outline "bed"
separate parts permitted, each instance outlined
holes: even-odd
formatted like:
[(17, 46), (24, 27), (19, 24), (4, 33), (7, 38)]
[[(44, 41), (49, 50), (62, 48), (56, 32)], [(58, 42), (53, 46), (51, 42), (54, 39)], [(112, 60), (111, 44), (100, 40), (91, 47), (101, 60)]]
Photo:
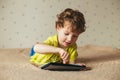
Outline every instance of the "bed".
[(25, 48), (7, 49), (0, 49), (0, 80), (119, 80), (120, 78), (120, 49), (115, 48), (111, 47), (104, 46), (90, 45), (86, 45), (84, 46), (78, 47), (78, 52), (79, 54), (77, 62), (78, 64), (81, 63), (85, 63), (88, 68), (89, 66), (89, 69), (88, 70), (80, 71), (55, 71), (43, 70), (34, 66), (29, 63), (29, 56), (30, 48)]

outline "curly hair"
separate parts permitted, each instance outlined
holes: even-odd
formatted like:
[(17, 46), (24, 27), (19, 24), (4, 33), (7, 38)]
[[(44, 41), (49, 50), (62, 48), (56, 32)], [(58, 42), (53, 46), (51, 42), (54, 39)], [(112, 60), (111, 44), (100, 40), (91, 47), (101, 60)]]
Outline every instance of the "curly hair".
[(85, 31), (86, 29), (85, 23), (85, 19), (83, 13), (82, 13), (77, 10), (75, 10), (68, 8), (66, 9), (61, 13), (57, 15), (57, 19), (58, 19), (56, 22), (56, 28), (58, 24), (60, 27), (64, 27), (64, 22), (66, 21), (68, 21), (73, 25), (75, 26), (72, 26), (73, 31), (77, 31), (76, 30), (80, 32), (81, 33)]

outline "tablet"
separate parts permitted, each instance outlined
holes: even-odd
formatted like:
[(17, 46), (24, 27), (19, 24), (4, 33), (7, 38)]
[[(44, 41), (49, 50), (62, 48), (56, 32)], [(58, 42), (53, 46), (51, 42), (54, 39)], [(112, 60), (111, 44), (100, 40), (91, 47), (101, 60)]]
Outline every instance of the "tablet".
[(50, 62), (46, 64), (42, 66), (41, 65), (41, 69), (48, 70), (61, 71), (74, 71), (83, 70), (87, 67), (83, 65), (71, 64), (56, 63)]

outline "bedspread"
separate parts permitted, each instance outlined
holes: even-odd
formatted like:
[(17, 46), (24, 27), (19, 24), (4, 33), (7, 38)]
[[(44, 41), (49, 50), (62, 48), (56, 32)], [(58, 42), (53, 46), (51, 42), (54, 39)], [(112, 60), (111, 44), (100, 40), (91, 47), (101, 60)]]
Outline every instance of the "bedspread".
[(91, 69), (84, 71), (55, 71), (43, 70), (34, 66), (29, 63), (29, 56), (30, 48), (26, 48), (12, 49), (0, 49), (0, 80), (119, 80), (120, 78), (120, 49), (109, 47), (104, 46), (90, 45), (84, 45), (86, 46), (78, 47), (78, 51), (79, 55), (77, 61), (77, 63), (82, 63), (80, 62), (87, 64), (85, 65)]

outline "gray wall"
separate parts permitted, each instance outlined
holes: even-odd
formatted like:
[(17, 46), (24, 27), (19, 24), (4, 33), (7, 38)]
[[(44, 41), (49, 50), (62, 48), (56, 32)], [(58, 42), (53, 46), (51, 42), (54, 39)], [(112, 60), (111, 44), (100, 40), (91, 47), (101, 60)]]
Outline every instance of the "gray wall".
[(119, 37), (120, 31), (120, 0), (0, 0), (0, 48), (28, 48), (30, 47), (37, 42), (43, 42), (48, 36), (53, 35), (56, 33), (55, 26), (56, 15), (62, 11), (66, 8), (71, 8), (80, 10), (85, 15), (87, 30), (82, 34), (80, 36), (77, 42), (79, 46), (84, 46), (82, 45), (90, 44), (99, 45), (116, 47), (120, 48), (120, 35)]

